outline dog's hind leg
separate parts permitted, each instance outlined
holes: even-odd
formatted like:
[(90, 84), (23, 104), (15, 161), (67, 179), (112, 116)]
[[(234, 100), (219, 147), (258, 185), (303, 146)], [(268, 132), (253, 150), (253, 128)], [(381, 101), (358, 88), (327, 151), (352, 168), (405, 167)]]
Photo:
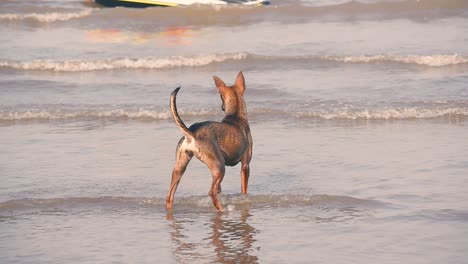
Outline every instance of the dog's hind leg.
[(166, 208), (167, 210), (171, 210), (173, 206), (174, 196), (181, 178), (185, 171), (188, 164), (192, 158), (193, 157), (193, 153), (185, 150), (180, 147), (180, 144), (177, 149), (176, 161), (172, 174), (172, 178), (169, 192), (168, 193), (166, 200)]
[(218, 199), (219, 187), (224, 177), (224, 165), (222, 168), (218, 168), (211, 172), (213, 176), (213, 183), (212, 181), (210, 192), (208, 193), (213, 201), (213, 205), (219, 210), (217, 211), (223, 211), (223, 207), (219, 201)]
[(213, 179), (212, 180), (212, 184), (211, 188), (209, 192), (209, 196), (210, 196), (213, 202), (213, 204), (217, 209), (219, 211), (223, 211), (223, 208), (221, 204), (218, 199), (217, 195), (220, 191), (220, 185), (224, 177), (225, 172), (225, 168), (224, 164), (217, 164), (209, 167), (212, 174)]

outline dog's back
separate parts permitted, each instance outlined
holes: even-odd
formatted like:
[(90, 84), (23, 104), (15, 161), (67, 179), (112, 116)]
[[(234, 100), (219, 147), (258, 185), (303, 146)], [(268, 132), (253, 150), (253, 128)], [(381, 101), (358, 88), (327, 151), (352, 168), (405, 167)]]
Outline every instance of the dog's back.
[(198, 149), (203, 149), (208, 144), (214, 144), (222, 151), (226, 166), (234, 166), (240, 162), (242, 155), (250, 145), (249, 144), (250, 129), (247, 123), (237, 120), (228, 119), (221, 122), (208, 121), (194, 124), (188, 129), (193, 132), (193, 133)]

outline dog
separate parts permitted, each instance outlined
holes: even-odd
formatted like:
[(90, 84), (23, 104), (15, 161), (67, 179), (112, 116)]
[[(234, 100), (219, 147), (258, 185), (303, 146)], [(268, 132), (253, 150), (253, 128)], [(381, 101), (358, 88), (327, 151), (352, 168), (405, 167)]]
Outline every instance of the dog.
[(220, 95), (225, 116), (221, 122), (207, 121), (193, 124), (188, 128), (181, 119), (177, 111), (176, 102), (176, 96), (181, 87), (176, 88), (171, 94), (170, 105), (171, 110), (174, 121), (184, 135), (178, 143), (176, 151), (176, 160), (172, 174), (172, 178), (169, 191), (166, 200), (166, 209), (172, 211), (175, 192), (188, 164), (192, 158), (194, 156), (204, 163), (209, 169), (212, 175), (212, 183), (208, 194), (211, 198), (214, 205), (218, 211), (223, 211), (223, 207), (219, 201), (217, 195), (221, 190), (221, 183), (225, 174), (225, 166), (234, 166), (241, 162), (241, 188), (242, 194), (246, 195), (247, 191), (250, 169), (249, 165), (252, 157), (252, 146), (253, 142), (247, 117), (247, 111), (244, 99), (245, 85), (245, 80), (242, 72), (239, 71), (234, 86), (228, 86), (219, 78), (215, 76), (213, 78)]

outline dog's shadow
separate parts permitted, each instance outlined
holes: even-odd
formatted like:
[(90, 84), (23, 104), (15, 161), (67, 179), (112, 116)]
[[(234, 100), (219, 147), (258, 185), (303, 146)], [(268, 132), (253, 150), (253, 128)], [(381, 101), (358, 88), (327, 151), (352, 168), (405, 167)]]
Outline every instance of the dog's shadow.
[[(242, 211), (231, 213), (216, 212), (211, 219), (206, 219), (201, 226), (204, 229), (198, 229), (195, 225), (200, 224), (193, 220), (178, 220), (172, 213), (168, 213), (166, 217), (169, 222), (170, 230), (170, 237), (174, 246), (173, 254), (175, 259), (178, 263), (186, 263), (195, 261), (199, 261), (213, 263), (259, 263), (258, 257), (259, 247), (255, 245), (256, 240), (255, 237), (258, 231), (247, 222), (251, 216), (248, 209), (243, 209)], [(203, 233), (202, 237), (196, 238), (199, 233)], [(207, 227), (211, 227), (207, 233)]]

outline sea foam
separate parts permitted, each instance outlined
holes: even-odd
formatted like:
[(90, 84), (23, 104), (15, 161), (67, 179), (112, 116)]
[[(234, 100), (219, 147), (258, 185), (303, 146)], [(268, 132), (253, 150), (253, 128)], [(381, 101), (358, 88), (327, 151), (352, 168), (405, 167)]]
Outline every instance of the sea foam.
[(133, 58), (125, 58), (98, 60), (65, 60), (61, 61), (53, 60), (38, 60), (18, 62), (19, 61), (0, 61), (0, 67), (9, 68), (20, 70), (47, 70), (65, 72), (90, 71), (122, 69), (160, 69), (180, 67), (191, 67), (204, 66), (213, 63), (221, 62), (229, 60), (241, 60), (247, 57), (247, 53), (232, 53), (230, 54), (213, 54), (182, 57), (184, 56), (177, 56), (165, 58), (156, 58), (152, 57), (131, 59)]
[(69, 20), (74, 19), (82, 18), (90, 15), (94, 11), (91, 9), (86, 9), (76, 12), (64, 12), (36, 13), (28, 13), (22, 14), (10, 13), (0, 14), (0, 20), (20, 21), (25, 20), (31, 20), (46, 23), (65, 21)]
[[(140, 120), (166, 120), (172, 118), (172, 116), (169, 110), (164, 110), (146, 109), (142, 108), (138, 109), (127, 109), (123, 108), (113, 109), (84, 109), (80, 110), (53, 108), (48, 108), (44, 108), (17, 110), (0, 110), (0, 121), (37, 121), (60, 120), (117, 120), (121, 119)], [(181, 110), (178, 112), (186, 117), (191, 117), (196, 116), (200, 117), (216, 115), (217, 110), (200, 109), (189, 111)]]
[(60, 60), (34, 60), (28, 61), (0, 60), (0, 68), (6, 68), (25, 71), (34, 70), (65, 72), (93, 71), (108, 70), (117, 70), (121, 69), (138, 70), (151, 69), (149, 70), (167, 69), (181, 67), (200, 67), (216, 63), (229, 63), (235, 61), (242, 61), (249, 64), (262, 64), (267, 63), (270, 65), (279, 64), (283, 64), (287, 61), (292, 62), (296, 61), (305, 62), (313, 64), (315, 63), (332, 62), (348, 64), (383, 64), (388, 63), (393, 64), (416, 65), (427, 67), (443, 67), (464, 65), (468, 65), (468, 57), (456, 54), (420, 55), (387, 55), (383, 54), (369, 55), (360, 55), (338, 56), (331, 55), (321, 56), (316, 55), (292, 56), (277, 56), (261, 55), (244, 52), (235, 52), (237, 53), (213, 54), (205, 54), (190, 56), (177, 56), (158, 58), (156, 57), (134, 58), (95, 59), (91, 60), (82, 59)]
[(396, 63), (413, 64), (429, 66), (436, 67), (447, 66), (460, 64), (464, 64), (468, 63), (468, 58), (457, 54), (453, 54), (421, 55), (390, 55), (379, 54), (375, 55), (346, 56), (328, 56), (323, 58), (325, 59), (339, 62), (352, 63)]
[[(374, 107), (364, 109), (356, 107), (346, 107), (310, 109), (311, 110), (297, 109), (298, 110), (288, 109), (254, 108), (249, 109), (249, 115), (252, 120), (272, 117), (290, 119), (312, 119), (335, 120), (399, 120), (422, 119), (451, 118), (463, 118), (468, 117), (468, 107), (463, 104), (459, 105), (455, 104), (448, 104), (441, 106), (427, 106), (423, 107), (407, 106), (382, 108)], [(169, 120), (171, 116), (170, 110), (159, 110), (148, 108), (122, 108), (108, 109), (104, 108), (74, 109), (55, 107), (42, 107), (44, 108), (24, 109), (0, 109), (0, 121), (45, 121), (60, 120), (64, 121), (69, 120), (139, 120), (143, 121), (150, 120)], [(181, 110), (178, 112), (186, 118), (203, 119), (214, 119), (218, 118), (220, 114), (218, 109), (196, 109), (194, 110)]]
[(396, 108), (378, 109), (350, 110), (344, 109), (311, 111), (307, 112), (297, 112), (296, 115), (299, 118), (316, 118), (330, 120), (338, 119), (359, 120), (394, 120), (417, 119), (431, 119), (447, 117), (463, 117), (468, 116), (468, 108), (464, 107), (459, 107), (435, 109), (410, 107), (405, 108)]

